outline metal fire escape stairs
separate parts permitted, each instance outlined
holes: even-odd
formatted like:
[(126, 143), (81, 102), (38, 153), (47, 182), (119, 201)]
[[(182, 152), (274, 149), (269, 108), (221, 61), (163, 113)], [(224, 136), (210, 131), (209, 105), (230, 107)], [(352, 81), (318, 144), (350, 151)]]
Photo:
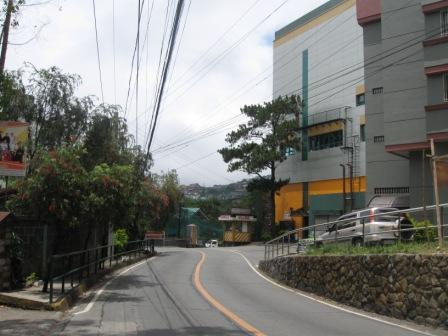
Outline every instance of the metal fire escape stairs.
[(344, 205), (347, 209), (343, 210), (353, 211), (355, 204), (354, 194), (357, 190), (359, 192), (361, 188), (360, 167), (360, 135), (354, 132), (354, 125), (351, 107), (344, 107), (344, 142), (341, 148), (345, 155), (345, 161), (343, 165), (348, 168), (348, 172), (349, 188), (347, 192), (344, 192)]

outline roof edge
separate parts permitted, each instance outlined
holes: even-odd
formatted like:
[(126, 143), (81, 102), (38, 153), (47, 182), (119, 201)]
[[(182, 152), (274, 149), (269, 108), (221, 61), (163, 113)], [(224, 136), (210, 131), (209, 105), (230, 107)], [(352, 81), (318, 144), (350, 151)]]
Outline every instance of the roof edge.
[(341, 4), (347, 0), (330, 0), (325, 3), (304, 15), (292, 22), (275, 32), (275, 40), (279, 39), (285, 36), (289, 33), (293, 31), (320, 16), (326, 12)]

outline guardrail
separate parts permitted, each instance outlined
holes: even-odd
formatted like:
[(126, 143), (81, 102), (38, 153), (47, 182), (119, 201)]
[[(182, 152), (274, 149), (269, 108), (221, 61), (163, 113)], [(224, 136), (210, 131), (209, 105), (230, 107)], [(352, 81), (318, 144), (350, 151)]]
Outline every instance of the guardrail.
[(54, 286), (55, 282), (60, 283), (60, 295), (64, 294), (66, 282), (69, 279), (71, 288), (75, 287), (75, 280), (79, 284), (82, 280), (107, 268), (111, 268), (119, 263), (136, 258), (154, 251), (154, 244), (148, 239), (128, 242), (125, 246), (121, 247), (123, 252), (115, 253), (118, 247), (112, 244), (68, 253), (52, 255), (49, 259), (47, 268), (48, 274), (46, 282), (42, 291), (47, 292), (47, 283), (49, 286), (49, 302), (52, 303), (54, 296)]
[[(397, 210), (375, 214), (370, 214), (354, 218), (343, 219), (296, 229), (287, 232), (265, 243), (264, 259), (267, 260), (280, 256), (304, 252), (308, 246), (319, 246), (325, 244), (347, 241), (361, 245), (368, 243), (370, 238), (381, 236), (386, 236), (392, 234), (395, 236), (397, 241), (403, 240), (407, 241), (412, 240), (413, 232), (422, 230), (434, 229), (438, 238), (438, 234), (437, 226), (433, 225), (426, 227), (412, 227), (403, 224), (403, 219), (407, 219), (411, 214), (422, 213), (426, 213), (425, 217), (429, 217), (428, 213), (434, 212), (433, 218), (437, 218), (435, 212), (437, 207), (435, 205), (401, 210)], [(385, 230), (378, 232), (366, 232), (366, 220), (378, 217), (387, 217), (388, 215), (396, 225), (396, 229), (389, 230)], [(350, 222), (356, 222), (355, 226), (361, 227), (358, 233), (353, 229), (349, 231), (354, 233), (342, 236), (338, 236), (338, 232), (340, 233), (344, 224)], [(438, 205), (442, 214), (444, 210), (448, 208), (448, 203)], [(334, 232), (334, 237), (329, 238), (322, 235), (326, 232)], [(442, 230), (448, 226), (448, 224), (441, 224)], [(367, 209), (357, 211), (367, 211)], [(327, 230), (332, 227), (332, 231)], [(308, 236), (311, 238), (302, 238)]]

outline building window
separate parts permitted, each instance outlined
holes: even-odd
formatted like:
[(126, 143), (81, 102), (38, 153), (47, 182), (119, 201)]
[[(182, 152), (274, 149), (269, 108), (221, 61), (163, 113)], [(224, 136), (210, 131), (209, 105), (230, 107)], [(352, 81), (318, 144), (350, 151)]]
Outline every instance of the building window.
[(343, 133), (342, 129), (337, 131), (309, 137), (309, 150), (311, 151), (315, 151), (324, 149), (329, 148), (338, 147), (342, 146), (343, 142)]
[(374, 188), (374, 192), (376, 195), (389, 194), (408, 194), (409, 192), (409, 187), (384, 187), (380, 188)]
[(444, 73), (443, 76), (443, 83), (444, 97), (444, 101), (447, 102), (448, 102), (448, 73)]
[(385, 138), (384, 139), (384, 135), (379, 135), (381, 136), (374, 136), (374, 143), (380, 143), (384, 142)]
[(360, 140), (361, 142), (365, 142), (365, 124), (361, 124), (363, 125), (360, 125)]
[(366, 105), (365, 104), (365, 94), (364, 93), (356, 95), (356, 106)]
[(383, 92), (383, 87), (377, 87), (372, 89), (372, 94), (374, 95), (378, 94), (382, 94)]
[(445, 9), (440, 12), (441, 31), (441, 36), (448, 36), (448, 9)]

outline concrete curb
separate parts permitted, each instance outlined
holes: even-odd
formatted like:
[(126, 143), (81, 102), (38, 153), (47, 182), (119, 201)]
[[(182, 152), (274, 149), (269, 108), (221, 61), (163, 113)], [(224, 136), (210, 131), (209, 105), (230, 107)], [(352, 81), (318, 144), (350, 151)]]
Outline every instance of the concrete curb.
[(23, 298), (16, 297), (11, 295), (5, 294), (0, 293), (0, 304), (2, 305), (19, 308), (23, 309), (34, 310), (52, 310), (50, 304), (48, 303), (41, 302)]
[(22, 298), (0, 292), (0, 304), (3, 305), (29, 310), (39, 310), (60, 311), (64, 311), (70, 308), (85, 292), (96, 284), (101, 278), (122, 268), (152, 257), (156, 255), (156, 253), (151, 255), (147, 255), (128, 261), (122, 263), (95, 275), (90, 276), (89, 278), (85, 279), (77, 286), (67, 291), (65, 295), (59, 298), (52, 304), (45, 302)]

